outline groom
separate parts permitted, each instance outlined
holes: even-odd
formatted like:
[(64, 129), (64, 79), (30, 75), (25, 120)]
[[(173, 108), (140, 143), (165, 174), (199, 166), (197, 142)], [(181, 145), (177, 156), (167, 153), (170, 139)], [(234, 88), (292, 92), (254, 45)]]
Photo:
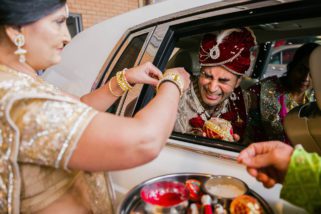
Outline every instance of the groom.
[(179, 104), (178, 117), (175, 126), (174, 131), (184, 133), (194, 134), (209, 137), (204, 130), (204, 123), (212, 118), (220, 118), (224, 121), (229, 121), (232, 126), (231, 134), (236, 142), (245, 132), (247, 118), (246, 107), (247, 100), (239, 86), (243, 75), (249, 70), (251, 63), (251, 48), (256, 45), (256, 40), (252, 31), (248, 28), (243, 28), (235, 29), (222, 30), (219, 34), (208, 34), (204, 36), (201, 42), (199, 54), (199, 60), (201, 67), (199, 77), (192, 79), (193, 84), (189, 88), (182, 97)]

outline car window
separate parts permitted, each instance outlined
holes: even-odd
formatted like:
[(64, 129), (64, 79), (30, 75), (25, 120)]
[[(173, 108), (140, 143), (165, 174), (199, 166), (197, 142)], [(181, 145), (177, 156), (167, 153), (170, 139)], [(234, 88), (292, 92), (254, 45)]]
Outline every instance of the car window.
[[(110, 75), (109, 76), (107, 81), (117, 74), (117, 72), (122, 70), (125, 68), (129, 68), (134, 66), (138, 56), (143, 46), (148, 34), (147, 33), (134, 37), (130, 42), (119, 58), (117, 62), (112, 70)], [(120, 99), (117, 100), (107, 111), (111, 113), (116, 113), (116, 111), (120, 101)]]
[(116, 72), (121, 70), (125, 68), (129, 68), (134, 66), (136, 60), (145, 41), (147, 37), (147, 34), (142, 34), (144, 35), (137, 36), (132, 39), (122, 54), (114, 67), (112, 71), (112, 74), (115, 74)]
[[(154, 45), (151, 38), (145, 53), (151, 54), (153, 63), (162, 70), (173, 67), (184, 67), (195, 80), (200, 76), (199, 53), (201, 40), (204, 35), (234, 28), (249, 27), (254, 33), (258, 43), (251, 51), (252, 62), (249, 68), (232, 98), (236, 101), (230, 105), (234, 108), (233, 114), (226, 114), (225, 120), (243, 125), (232, 126), (233, 133), (238, 134), (240, 141), (227, 141), (210, 137), (201, 133), (190, 133), (176, 130), (172, 133), (171, 138), (185, 142), (235, 151), (239, 151), (250, 143), (260, 140), (285, 140), (284, 130), (282, 122), (288, 110), (294, 106), (312, 100), (313, 94), (309, 92), (304, 95), (304, 102), (298, 103), (293, 102), (292, 95), (286, 94), (281, 96), (278, 90), (283, 87), (278, 82), (270, 88), (263, 88), (264, 93), (274, 95), (273, 101), (265, 96), (265, 100), (261, 98), (261, 86), (266, 80), (277, 79), (286, 73), (287, 66), (292, 59), (295, 51), (305, 43), (313, 42), (321, 44), (321, 15), (311, 7), (312, 12), (301, 16), (296, 20), (288, 14), (295, 14), (301, 9), (294, 4), (295, 10), (289, 10), (287, 16), (277, 7), (269, 8), (270, 13), (277, 14), (273, 17), (260, 11), (249, 13), (250, 19), (243, 18), (243, 13), (235, 13), (224, 16), (218, 16), (213, 13), (213, 18), (202, 13), (202, 16), (186, 17), (157, 23), (153, 36), (158, 45)], [(155, 88), (145, 85), (139, 93), (137, 101), (128, 111), (125, 103), (123, 108), (127, 112), (126, 116), (132, 116), (149, 102), (156, 93)], [(185, 123), (189, 124), (193, 118), (185, 117)], [(221, 116), (231, 106), (227, 106), (217, 117)], [(301, 70), (308, 69), (307, 65), (300, 65)], [(196, 117), (193, 121), (199, 122)], [(196, 95), (198, 100), (202, 98)], [(271, 125), (268, 129), (266, 124)], [(281, 108), (283, 112), (278, 112)], [(282, 135), (282, 139), (277, 137)], [(255, 15), (256, 19), (252, 19)], [(280, 107), (281, 103), (284, 107)]]
[(271, 56), (270, 64), (281, 64), (282, 63), (281, 60), (281, 53), (276, 53)]
[[(168, 61), (166, 68), (177, 67), (183, 67), (191, 74), (192, 82), (191, 90), (187, 92), (188, 95), (183, 96), (180, 102), (180, 107), (177, 120), (175, 125), (174, 132), (177, 134), (181, 134), (197, 136), (202, 142), (204, 138), (209, 140), (209, 143), (219, 142), (222, 143), (222, 138), (214, 138), (214, 139), (207, 134), (208, 130), (204, 131), (207, 121), (203, 117), (202, 112), (206, 111), (199, 88), (200, 86), (198, 81), (201, 75), (200, 71), (201, 67), (199, 61), (199, 53), (201, 41), (203, 36), (208, 33), (215, 34), (220, 31), (210, 31), (205, 33), (194, 35), (187, 37), (182, 37), (178, 39)], [(244, 100), (240, 86), (237, 90), (236, 100), (232, 105), (228, 104), (222, 108), (230, 109), (231, 108), (235, 109), (239, 108), (244, 110), (230, 116), (231, 120), (236, 121), (243, 125), (234, 128), (237, 129), (243, 141), (243, 135), (245, 131), (246, 114), (244, 107), (237, 107), (237, 105), (244, 105)], [(255, 46), (251, 48), (252, 64), (247, 74), (250, 75), (258, 54), (258, 50)], [(242, 87), (246, 87), (247, 88), (256, 83), (254, 79), (253, 81), (250, 77), (243, 81)], [(228, 112), (219, 112), (216, 117), (220, 119), (220, 126), (223, 127), (223, 115), (227, 116)], [(215, 116), (206, 118), (212, 120)], [(232, 132), (232, 128), (227, 132)], [(213, 106), (212, 109), (217, 108)], [(228, 144), (232, 142), (225, 142)]]
[[(252, 114), (269, 114), (267, 106), (272, 107), (261, 103), (263, 98), (256, 94), (255, 96), (260, 97), (255, 100), (250, 101), (256, 88), (262, 84), (265, 78), (280, 77), (286, 73), (288, 63), (292, 61), (296, 50), (304, 44), (310, 42), (321, 43), (320, 39), (321, 31), (319, 24), (313, 23), (318, 26), (313, 30), (309, 29), (307, 33), (298, 37), (292, 30), (288, 30), (286, 23), (279, 23), (279, 25), (285, 28), (283, 33), (271, 31), (271, 29), (266, 28), (262, 25), (249, 26), (253, 31), (257, 39), (257, 44), (252, 51), (252, 64), (247, 76), (243, 78), (241, 85), (237, 90), (238, 92), (233, 105), (242, 105), (236, 107), (230, 106), (226, 107), (239, 111), (235, 118), (231, 119), (232, 126), (234, 133), (239, 134), (241, 139), (239, 142), (225, 141), (226, 145), (232, 144), (245, 145), (258, 140), (281, 140), (276, 133), (283, 133), (282, 121), (276, 119), (278, 127), (271, 126), (269, 131), (269, 126), (264, 127), (264, 123), (269, 123), (275, 119), (270, 118), (265, 122), (261, 117), (259, 122), (249, 118), (258, 116)], [(188, 36), (182, 36), (176, 39), (165, 68), (178, 67), (183, 67), (190, 73), (195, 85), (200, 75), (199, 54), (201, 40), (204, 35), (208, 33), (218, 33), (217, 28), (200, 34), (196, 34)], [(174, 130), (173, 136), (194, 136), (193, 141), (198, 138), (198, 142), (205, 142), (208, 144), (222, 143), (222, 140), (218, 138), (214, 139), (210, 136), (206, 135), (203, 130), (199, 131), (189, 132)], [(198, 111), (193, 117), (187, 116), (186, 112), (181, 116), (182, 112), (179, 112), (178, 121), (182, 127), (182, 123), (188, 124), (200, 122), (200, 118), (196, 117), (199, 113)], [(253, 113), (248, 111), (254, 106), (261, 108), (267, 112), (262, 112), (258, 109)], [(198, 104), (202, 105), (202, 96), (196, 93), (195, 94), (199, 102)], [(181, 102), (180, 105), (196, 105), (195, 103)], [(275, 84), (271, 90), (274, 91), (281, 85)], [(296, 20), (301, 23), (309, 23), (309, 20)], [(258, 79), (254, 76), (258, 74), (262, 77)], [(266, 44), (271, 44), (270, 48), (266, 48)], [(284, 34), (290, 35), (284, 39)], [(255, 126), (249, 126), (249, 123), (255, 124)], [(194, 106), (196, 112), (198, 107)], [(273, 115), (277, 118), (279, 114)], [(285, 97), (285, 102), (289, 98)], [(242, 99), (242, 103), (237, 101)], [(252, 94), (248, 91), (253, 90)], [(197, 85), (194, 91), (197, 91)]]
[(282, 62), (280, 63), (284, 64), (287, 64), (292, 61), (294, 55), (296, 50), (296, 48), (290, 48), (290, 49), (282, 51), (281, 56), (282, 54)]
[(293, 59), (295, 53), (297, 49), (305, 43), (310, 42), (314, 42), (318, 40), (318, 38), (309, 35), (307, 36), (292, 38), (285, 38), (281, 40), (273, 41), (269, 41), (272, 43), (272, 47), (270, 51), (271, 57), (270, 55), (270, 59), (267, 64), (266, 69), (262, 70), (261, 80), (269, 77), (274, 76), (280, 77), (286, 74), (287, 70), (287, 66)]

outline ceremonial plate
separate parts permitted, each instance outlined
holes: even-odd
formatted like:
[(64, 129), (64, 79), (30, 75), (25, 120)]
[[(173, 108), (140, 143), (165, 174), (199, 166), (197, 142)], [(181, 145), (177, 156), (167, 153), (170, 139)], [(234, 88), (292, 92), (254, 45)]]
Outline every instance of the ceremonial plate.
[[(169, 174), (153, 178), (143, 182), (132, 189), (125, 197), (118, 209), (119, 214), (140, 214), (146, 213), (144, 210), (144, 203), (140, 197), (140, 193), (141, 189), (145, 186), (156, 182), (165, 181), (176, 181), (184, 183), (190, 179), (194, 179), (200, 181), (202, 185), (209, 179), (216, 176), (215, 175), (199, 173), (177, 173), (173, 174)], [(263, 210), (266, 214), (274, 213), (268, 203), (259, 195), (254, 191), (249, 188), (247, 194), (257, 199), (261, 206)]]

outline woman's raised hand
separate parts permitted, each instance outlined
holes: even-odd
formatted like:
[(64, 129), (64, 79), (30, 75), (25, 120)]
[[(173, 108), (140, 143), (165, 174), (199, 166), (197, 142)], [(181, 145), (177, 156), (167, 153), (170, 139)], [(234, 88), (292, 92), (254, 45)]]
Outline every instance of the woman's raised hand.
[[(159, 80), (162, 79), (163, 75), (161, 71), (155, 66), (150, 62), (147, 62), (143, 64), (129, 69), (128, 69), (125, 74), (127, 82), (132, 85), (137, 84), (149, 84), (155, 86), (157, 86)], [(183, 91), (187, 90), (189, 86), (190, 82), (190, 76), (188, 72), (183, 68), (172, 68), (165, 71), (177, 74), (180, 76), (183, 83)]]
[(125, 74), (127, 80), (129, 84), (133, 85), (136, 84), (149, 84), (155, 86), (158, 84), (159, 79), (163, 78), (162, 77), (162, 72), (155, 66), (150, 62), (146, 62), (146, 63), (139, 65), (139, 66), (128, 69)]

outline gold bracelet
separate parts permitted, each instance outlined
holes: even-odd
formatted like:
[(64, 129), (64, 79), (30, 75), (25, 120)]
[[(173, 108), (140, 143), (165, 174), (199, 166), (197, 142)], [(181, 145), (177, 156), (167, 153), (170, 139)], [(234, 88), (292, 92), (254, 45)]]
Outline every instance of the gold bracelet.
[(116, 73), (116, 79), (118, 84), (121, 89), (125, 92), (133, 88), (128, 82), (125, 76), (125, 73), (127, 69), (125, 67), (125, 69)]
[(116, 97), (120, 97), (124, 94), (121, 94), (119, 95), (114, 92), (113, 91), (111, 86), (111, 82), (112, 80), (111, 78), (108, 84), (109, 90), (112, 95)]
[(123, 80), (128, 88), (129, 88), (130, 91), (133, 87), (131, 84), (129, 84), (125, 75), (125, 73), (126, 73), (128, 69), (126, 68), (124, 68), (122, 72), (123, 76)]
[(166, 72), (163, 76), (163, 77), (158, 83), (156, 89), (157, 92), (161, 84), (167, 81), (171, 82), (175, 84), (179, 90), (180, 94), (180, 98), (183, 94), (183, 90), (184, 84), (179, 74), (174, 73), (170, 72)]

